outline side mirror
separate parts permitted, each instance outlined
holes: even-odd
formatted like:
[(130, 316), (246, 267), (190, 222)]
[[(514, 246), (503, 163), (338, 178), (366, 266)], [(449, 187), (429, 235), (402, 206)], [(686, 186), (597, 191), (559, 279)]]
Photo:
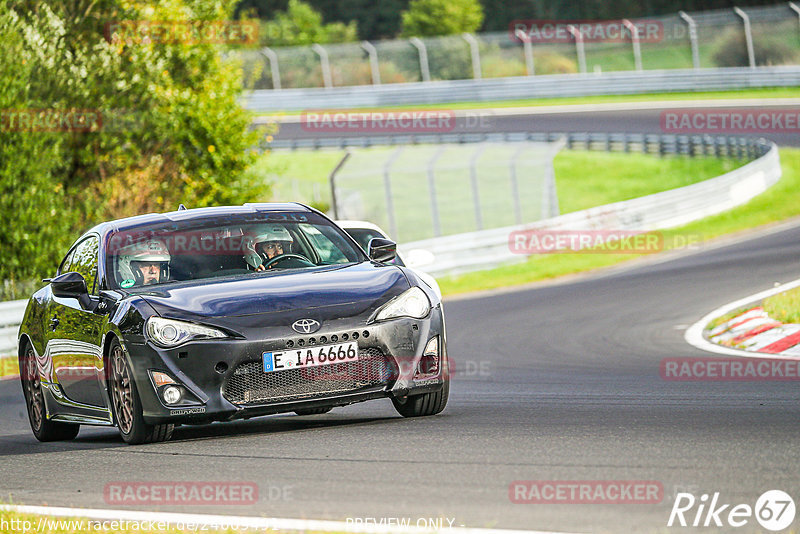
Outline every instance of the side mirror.
[(74, 298), (78, 300), (83, 308), (88, 308), (91, 302), (88, 292), (86, 282), (83, 276), (76, 272), (68, 272), (55, 277), (50, 280), (51, 289), (54, 296), (62, 298)]
[(388, 239), (380, 238), (373, 238), (369, 241), (368, 248), (368, 255), (371, 260), (379, 262), (385, 262), (393, 260), (397, 254), (396, 247), (397, 247), (396, 243)]

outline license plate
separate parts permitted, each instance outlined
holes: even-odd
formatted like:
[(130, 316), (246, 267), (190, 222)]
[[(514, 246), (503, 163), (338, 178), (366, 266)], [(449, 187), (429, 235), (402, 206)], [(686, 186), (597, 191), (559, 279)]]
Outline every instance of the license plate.
[(358, 360), (358, 347), (357, 342), (342, 343), (303, 348), (279, 352), (262, 352), (263, 370), (267, 373), (277, 371), (315, 367)]

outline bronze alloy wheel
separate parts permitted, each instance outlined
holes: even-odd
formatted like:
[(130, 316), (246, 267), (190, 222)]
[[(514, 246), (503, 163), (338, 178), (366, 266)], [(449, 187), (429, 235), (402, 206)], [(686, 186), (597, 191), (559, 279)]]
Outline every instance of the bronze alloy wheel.
[(125, 434), (130, 434), (133, 426), (134, 409), (133, 402), (131, 376), (120, 345), (116, 343), (112, 350), (111, 358), (112, 374), (112, 400), (114, 407), (114, 411), (120, 430)]
[(121, 344), (117, 340), (113, 340), (110, 348), (109, 361), (111, 378), (110, 383), (110, 394), (114, 419), (125, 442), (131, 444), (151, 443), (169, 440), (175, 426), (171, 424), (164, 424), (154, 425), (146, 423), (143, 414), (141, 402), (136, 386), (135, 377), (131, 367), (128, 363)]
[(74, 439), (77, 435), (81, 426), (77, 424), (60, 422), (49, 419), (45, 402), (41, 378), (37, 364), (36, 355), (32, 347), (29, 343), (25, 348), (20, 363), (20, 377), (25, 399), (31, 427), (35, 437), (41, 442), (68, 440)]
[(23, 375), (23, 384), (31, 426), (34, 432), (40, 432), (42, 428), (42, 424), (44, 417), (44, 402), (42, 394), (40, 378), (33, 349), (29, 346), (25, 353)]

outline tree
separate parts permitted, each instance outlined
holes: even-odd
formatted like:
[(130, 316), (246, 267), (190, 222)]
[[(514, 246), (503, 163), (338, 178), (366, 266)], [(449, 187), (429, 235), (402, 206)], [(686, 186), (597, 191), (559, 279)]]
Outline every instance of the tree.
[(351, 42), (359, 39), (355, 21), (348, 23), (336, 22), (323, 24), (322, 14), (314, 10), (312, 6), (300, 0), (289, 0), (287, 11), (278, 11), (274, 18), (263, 23), (261, 31), (261, 44), (265, 46), (288, 46), (345, 42)]
[(409, 9), (402, 14), (402, 35), (407, 37), (416, 36), (424, 37), (456, 34), (466, 32), (476, 32), (481, 26), (484, 18), (483, 9), (478, 0), (412, 0)]
[[(0, 11), (0, 111), (6, 112), (0, 132), (0, 200), (0, 245), (6, 256), (0, 266), (0, 280), (50, 276), (72, 240), (98, 221), (154, 211), (173, 210), (180, 201), (192, 207), (262, 200), (269, 190), (247, 173), (260, 132), (250, 130), (251, 116), (240, 107), (241, 68), (222, 59), (218, 42), (178, 39), (171, 42), (148, 41), (132, 31), (127, 34), (118, 26), (104, 35), (103, 26), (112, 21), (127, 21), (144, 28), (152, 22), (175, 24), (182, 28), (229, 19), (234, 1), (165, 0), (157, 5), (135, 0), (75, 0), (71, 2), (20, 0)], [(28, 117), (63, 114), (81, 109), (97, 118), (90, 128), (9, 126), (9, 112), (23, 109)]]

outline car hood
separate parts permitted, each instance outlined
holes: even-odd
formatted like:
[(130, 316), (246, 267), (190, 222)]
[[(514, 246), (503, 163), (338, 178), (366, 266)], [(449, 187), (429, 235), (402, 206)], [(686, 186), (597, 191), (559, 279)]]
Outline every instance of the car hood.
[(139, 293), (161, 316), (179, 319), (184, 318), (192, 320), (216, 319), (210, 323), (231, 326), (261, 323), (265, 314), (274, 315), (273, 319), (311, 317), (321, 320), (336, 317), (349, 317), (366, 314), (410, 287), (405, 275), (397, 267), (365, 263), (301, 271), (291, 270), (253, 274), (248, 276), (168, 285)]

